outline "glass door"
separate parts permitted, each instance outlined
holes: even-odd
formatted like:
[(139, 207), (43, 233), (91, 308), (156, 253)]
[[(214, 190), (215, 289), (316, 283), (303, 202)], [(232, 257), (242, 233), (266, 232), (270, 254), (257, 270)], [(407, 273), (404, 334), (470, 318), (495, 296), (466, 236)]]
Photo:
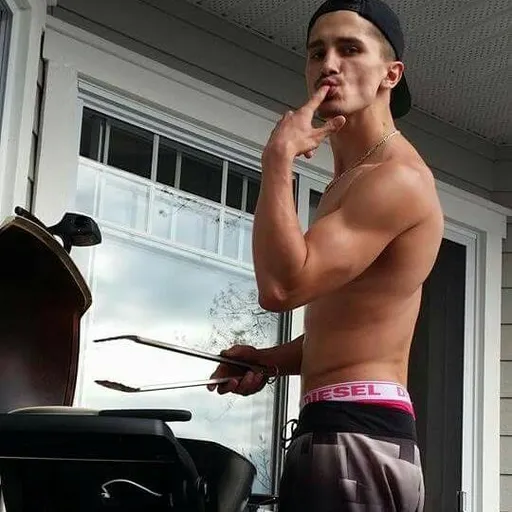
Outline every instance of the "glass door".
[[(471, 488), (475, 449), (473, 445), (472, 418), (473, 401), (470, 391), (473, 387), (474, 363), (474, 304), (476, 289), (476, 238), (473, 234), (447, 222), (444, 238), (438, 259), (430, 276), (426, 283), (411, 354), (409, 386), (417, 409), (419, 442), (424, 462), (425, 477), (431, 491), (427, 493), (427, 503), (440, 509), (454, 509), (460, 499), (466, 503), (472, 503), (472, 497), (463, 494)], [(312, 223), (326, 183), (301, 175), (298, 193), (298, 209), (301, 226), (305, 232)], [(300, 389), (300, 377), (290, 377), (288, 387), (287, 419), (297, 418), (299, 413)], [(304, 308), (299, 308), (292, 313), (292, 339), (303, 333)], [(451, 453), (449, 462), (441, 453)]]

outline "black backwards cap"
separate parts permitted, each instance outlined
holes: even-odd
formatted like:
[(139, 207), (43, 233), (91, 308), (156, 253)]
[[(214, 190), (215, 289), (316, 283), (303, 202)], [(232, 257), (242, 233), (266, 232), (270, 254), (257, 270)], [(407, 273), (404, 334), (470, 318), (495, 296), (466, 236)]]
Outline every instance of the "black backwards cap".
[[(394, 50), (398, 60), (402, 60), (405, 47), (404, 37), (398, 17), (390, 7), (381, 0), (326, 0), (313, 15), (308, 26), (307, 39), (309, 41), (310, 33), (315, 23), (320, 16), (332, 12), (343, 10), (347, 10), (355, 12), (376, 26), (390, 43)], [(394, 118), (399, 118), (407, 114), (411, 107), (411, 95), (404, 75), (392, 91), (391, 96), (391, 111)]]

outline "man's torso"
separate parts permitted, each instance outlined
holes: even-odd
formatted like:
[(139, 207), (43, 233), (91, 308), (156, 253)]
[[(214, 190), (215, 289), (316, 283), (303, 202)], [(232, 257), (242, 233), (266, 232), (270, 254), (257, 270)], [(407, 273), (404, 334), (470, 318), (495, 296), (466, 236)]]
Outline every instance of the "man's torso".
[[(302, 380), (303, 392), (338, 382), (369, 380), (381, 380), (397, 382), (406, 386), (409, 350), (421, 301), (422, 284), (428, 275), (436, 259), (442, 235), (442, 214), (435, 191), (435, 183), (430, 172), (421, 159), (405, 148), (405, 158), (398, 157), (397, 161), (405, 162), (417, 171), (424, 173), (425, 193), (432, 195), (432, 212), (427, 219), (403, 233), (393, 240), (373, 263), (357, 278), (340, 289), (316, 300), (308, 305), (306, 311), (302, 366)], [(376, 166), (363, 166), (341, 178), (333, 189), (324, 195), (318, 207), (317, 219), (335, 211), (350, 191), (350, 186), (361, 174), (374, 171)]]

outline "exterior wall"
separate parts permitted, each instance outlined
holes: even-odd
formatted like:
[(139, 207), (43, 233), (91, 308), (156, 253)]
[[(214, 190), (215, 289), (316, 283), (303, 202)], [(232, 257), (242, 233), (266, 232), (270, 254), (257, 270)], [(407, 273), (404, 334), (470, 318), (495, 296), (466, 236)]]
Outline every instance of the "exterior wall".
[[(305, 92), (303, 75), (304, 61), (298, 55), (279, 48), (265, 40), (209, 14), (182, 0), (108, 0), (59, 0), (57, 7), (52, 10), (53, 15), (122, 46), (276, 112), (282, 112), (299, 106), (304, 102)], [(415, 144), (440, 180), (489, 199), (492, 192), (493, 182), (492, 175), (495, 152), (494, 146), (474, 136), (456, 129), (418, 111), (414, 111), (397, 124)]]
[[(509, 218), (507, 237), (503, 245), (503, 271), (502, 294), (502, 320), (501, 343), (501, 419), (500, 423), (501, 437), (501, 462), (500, 466), (501, 508), (502, 512), (512, 511), (512, 219)], [(494, 199), (507, 206), (512, 208), (512, 149), (504, 149), (500, 151), (499, 160), (496, 164), (495, 185)]]

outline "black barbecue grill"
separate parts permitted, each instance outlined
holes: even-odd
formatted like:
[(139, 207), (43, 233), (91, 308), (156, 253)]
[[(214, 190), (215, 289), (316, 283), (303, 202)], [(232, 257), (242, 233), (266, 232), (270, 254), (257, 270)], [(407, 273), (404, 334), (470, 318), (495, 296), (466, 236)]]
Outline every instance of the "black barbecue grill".
[(0, 227), (0, 467), (1, 489), (7, 512), (85, 512), (108, 511), (238, 512), (255, 509), (264, 497), (250, 496), (256, 472), (254, 466), (244, 457), (218, 443), (175, 437), (172, 430), (173, 422), (190, 420), (192, 414), (186, 410), (91, 410), (72, 407), (78, 367), (80, 320), (93, 302), (89, 288), (69, 255), (72, 245), (94, 245), (102, 240), (94, 220), (82, 215), (68, 214), (55, 226), (48, 228), (27, 212), (19, 208)]

